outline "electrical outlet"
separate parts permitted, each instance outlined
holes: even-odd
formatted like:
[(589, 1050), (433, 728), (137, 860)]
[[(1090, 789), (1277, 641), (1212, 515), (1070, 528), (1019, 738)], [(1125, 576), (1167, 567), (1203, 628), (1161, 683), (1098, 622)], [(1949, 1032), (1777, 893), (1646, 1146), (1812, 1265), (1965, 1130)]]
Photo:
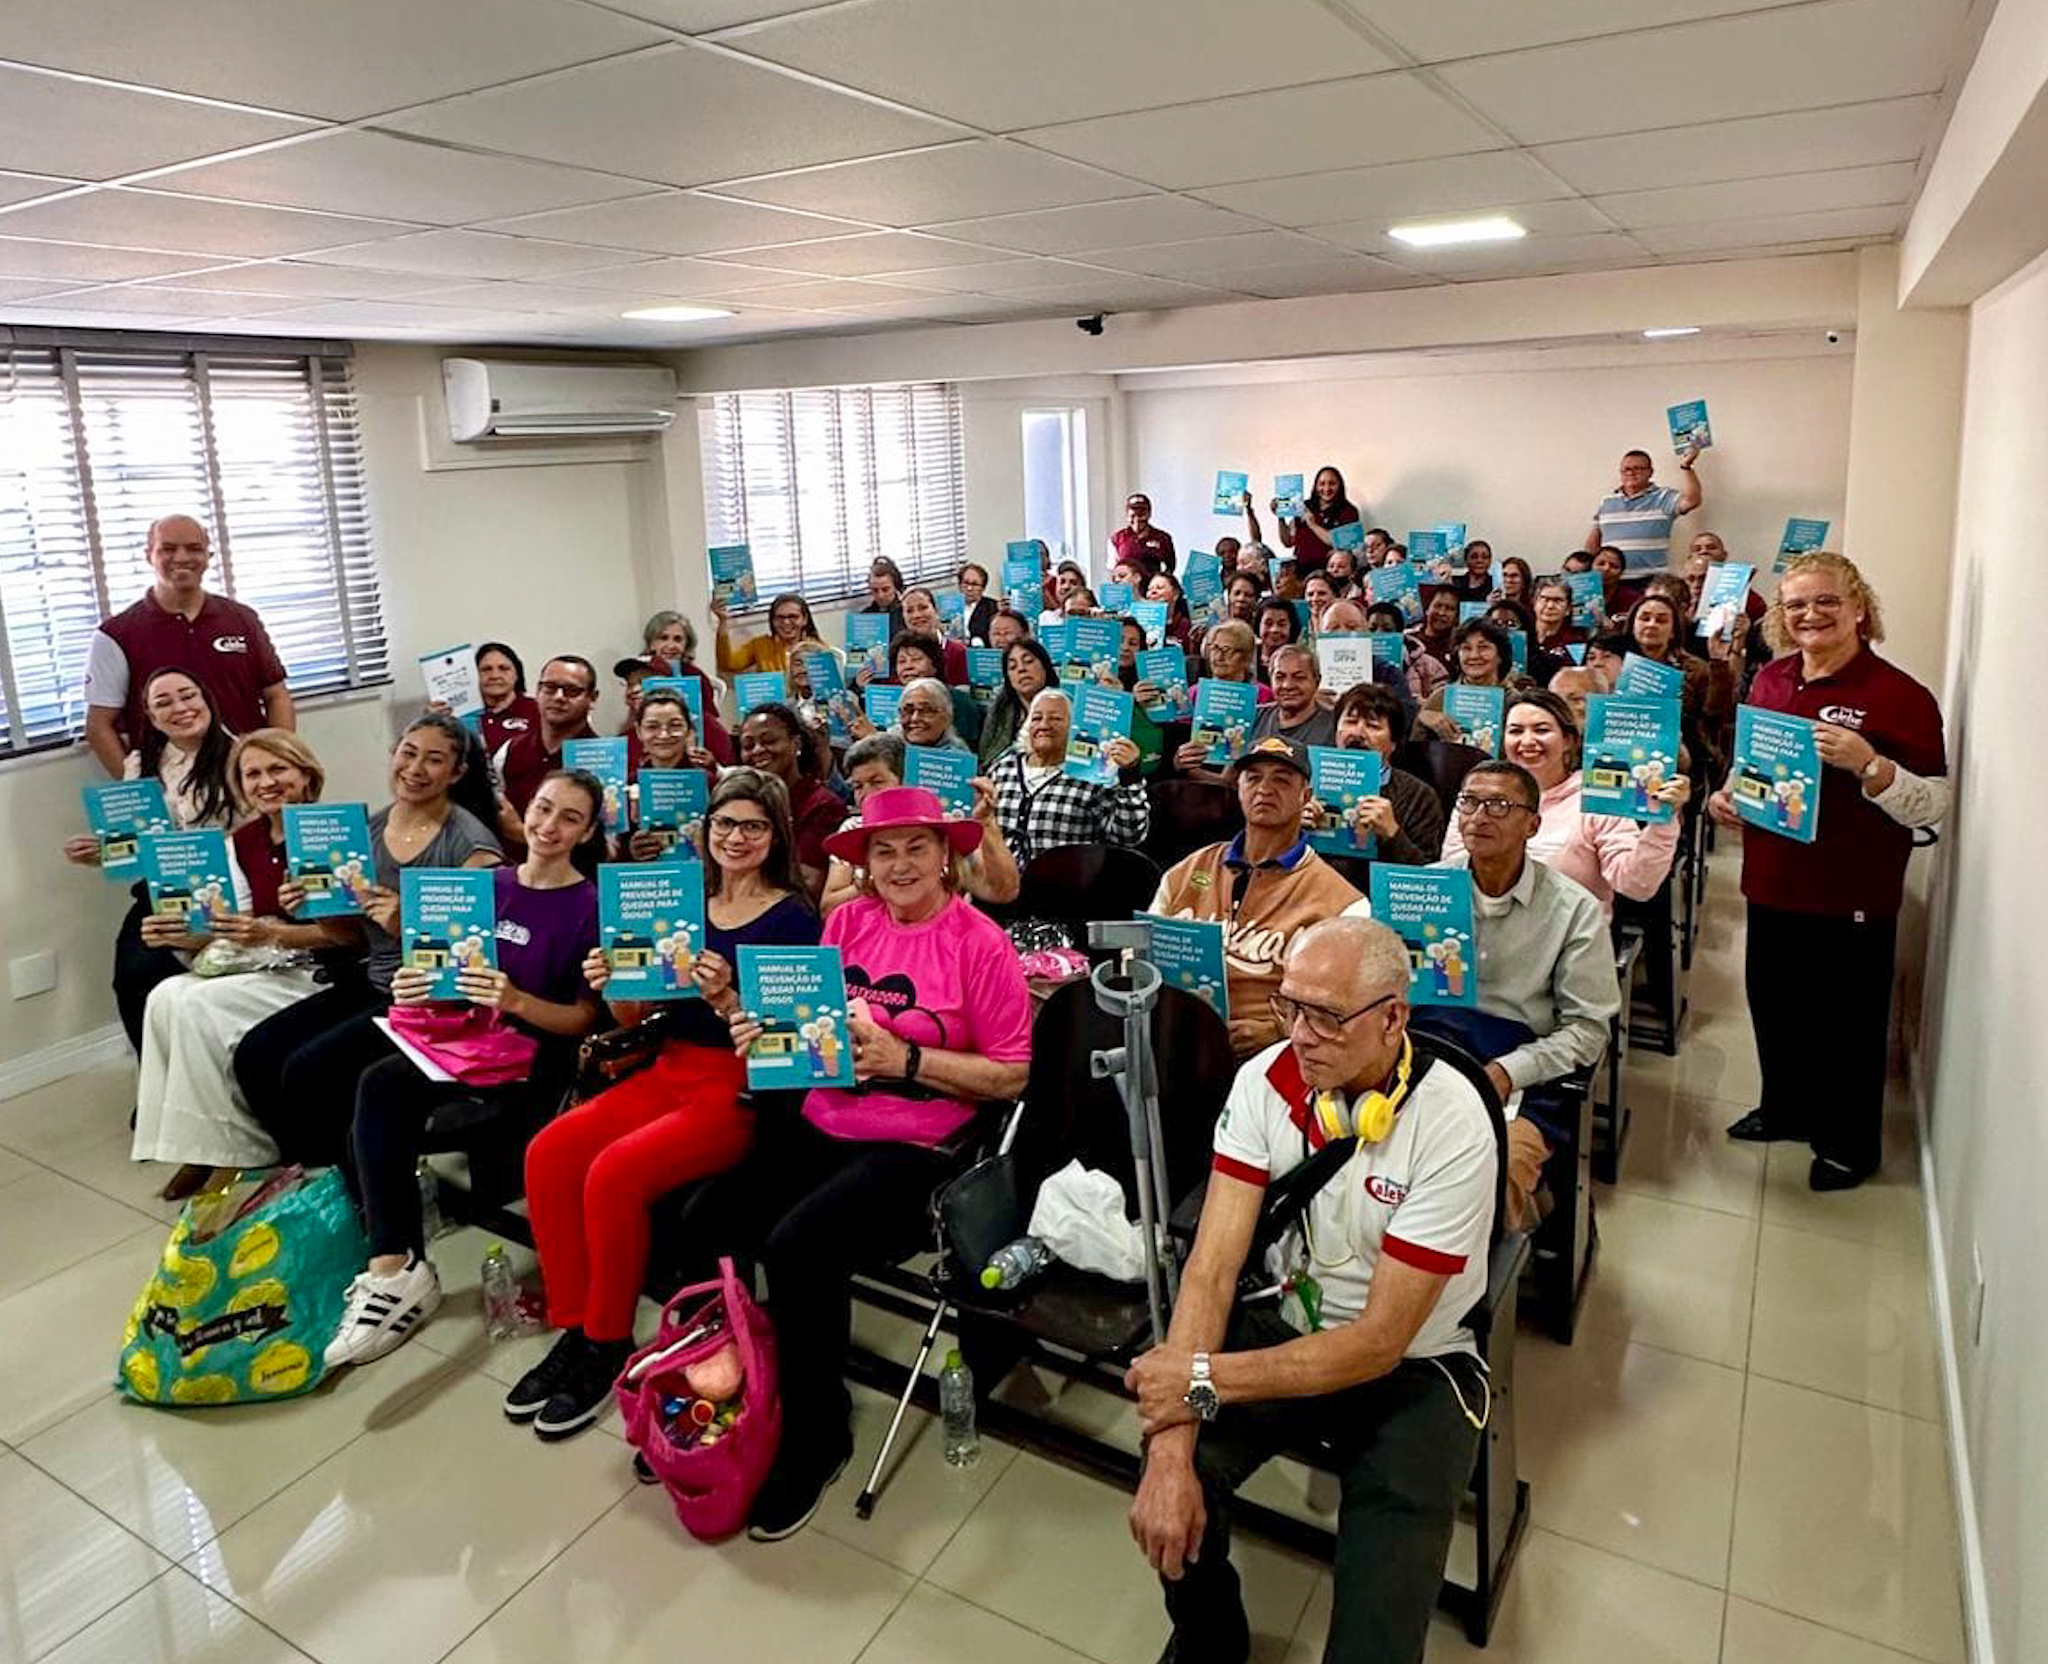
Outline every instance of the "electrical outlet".
[(16, 1001), (55, 989), (57, 978), (57, 957), (53, 951), (45, 951), (20, 957), (10, 961), (8, 966), (11, 996)]
[(1980, 1246), (1973, 1240), (1971, 1247), (1971, 1278), (1969, 1316), (1971, 1344), (1973, 1348), (1981, 1345), (1986, 1301), (1986, 1279)]

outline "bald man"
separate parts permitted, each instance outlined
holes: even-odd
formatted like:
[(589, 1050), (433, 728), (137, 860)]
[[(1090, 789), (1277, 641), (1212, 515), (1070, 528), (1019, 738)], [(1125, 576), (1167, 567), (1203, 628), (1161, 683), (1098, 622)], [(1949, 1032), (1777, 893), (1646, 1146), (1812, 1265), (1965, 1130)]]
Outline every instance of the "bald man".
[(156, 581), (140, 600), (102, 623), (91, 640), (86, 679), (86, 744), (111, 776), (122, 776), (126, 753), (140, 745), (145, 722), (141, 704), (142, 688), (153, 671), (169, 666), (185, 670), (210, 691), (225, 729), (238, 736), (266, 726), (290, 729), (296, 724), (284, 666), (255, 610), (203, 588), (211, 555), (207, 528), (189, 515), (170, 515), (151, 524), (147, 537), (147, 557)]

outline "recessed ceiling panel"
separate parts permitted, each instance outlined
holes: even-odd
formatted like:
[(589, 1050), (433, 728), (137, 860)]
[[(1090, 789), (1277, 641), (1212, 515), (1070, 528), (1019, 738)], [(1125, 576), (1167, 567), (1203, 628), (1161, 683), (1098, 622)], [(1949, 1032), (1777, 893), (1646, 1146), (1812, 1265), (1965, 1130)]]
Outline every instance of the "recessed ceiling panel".
[(324, 251), (311, 257), (320, 263), (391, 270), (449, 274), (450, 278), (512, 278), (550, 275), (599, 265), (610, 258), (622, 264), (631, 259), (626, 251), (606, 251), (584, 246), (461, 230), (439, 230), (413, 233)]
[(863, 228), (848, 221), (797, 213), (690, 192), (668, 191), (661, 194), (529, 216), (484, 222), (482, 227), (515, 234), (658, 253), (684, 255), (844, 235)]
[(1194, 194), (1221, 206), (1296, 227), (1375, 218), (1387, 220), (1440, 216), (1570, 195), (1570, 188), (1525, 153), (1510, 149), (1474, 154), (1300, 175), (1202, 189)]
[(1610, 195), (1593, 200), (1619, 224), (1633, 229), (1747, 219), (1905, 203), (1914, 189), (1915, 167), (1908, 162), (1871, 167), (1781, 175), (1764, 178)]
[(224, 204), (148, 191), (112, 188), (0, 213), (0, 230), (8, 235), (131, 248), (156, 249), (218, 255), (265, 256), (299, 253), (406, 229), (397, 223), (238, 204)]
[[(307, 131), (311, 124), (297, 118), (218, 108), (139, 90), (116, 88), (0, 65), (0, 160), (21, 171), (100, 180)], [(26, 14), (33, 8), (0, 6), (0, 19)]]
[(1072, 254), (1091, 248), (1128, 247), (1260, 229), (1256, 221), (1214, 207), (1157, 194), (1126, 200), (945, 224), (933, 228), (949, 237), (1003, 249), (1046, 254)]
[(721, 194), (903, 227), (973, 216), (1018, 212), (1129, 196), (1134, 188), (1129, 181), (1019, 145), (992, 141), (971, 142), (720, 185)]

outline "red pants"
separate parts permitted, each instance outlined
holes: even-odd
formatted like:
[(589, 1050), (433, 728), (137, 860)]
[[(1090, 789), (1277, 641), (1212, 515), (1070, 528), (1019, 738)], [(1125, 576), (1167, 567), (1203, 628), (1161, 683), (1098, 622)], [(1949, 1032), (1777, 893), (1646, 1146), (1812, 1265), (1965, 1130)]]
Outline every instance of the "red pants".
[(753, 1136), (753, 1112), (739, 1103), (745, 1064), (732, 1051), (669, 1043), (653, 1064), (551, 1122), (528, 1143), (525, 1192), (546, 1288), (550, 1322), (560, 1328), (580, 1326), (593, 1341), (630, 1339), (649, 1246), (648, 1208), (654, 1201), (687, 1183), (728, 1170), (746, 1155)]

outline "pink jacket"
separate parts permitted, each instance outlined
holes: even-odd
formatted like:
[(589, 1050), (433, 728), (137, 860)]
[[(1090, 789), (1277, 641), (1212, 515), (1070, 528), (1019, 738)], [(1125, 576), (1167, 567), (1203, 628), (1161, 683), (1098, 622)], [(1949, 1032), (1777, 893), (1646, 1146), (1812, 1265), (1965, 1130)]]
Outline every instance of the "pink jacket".
[[(1611, 918), (1615, 893), (1640, 901), (1653, 895), (1669, 874), (1676, 854), (1680, 825), (1678, 817), (1662, 823), (1641, 824), (1623, 817), (1583, 814), (1580, 804), (1581, 779), (1575, 772), (1542, 794), (1539, 828), (1527, 847), (1530, 854), (1587, 889)], [(1465, 853), (1459, 821), (1452, 815), (1447, 826), (1442, 857)]]

